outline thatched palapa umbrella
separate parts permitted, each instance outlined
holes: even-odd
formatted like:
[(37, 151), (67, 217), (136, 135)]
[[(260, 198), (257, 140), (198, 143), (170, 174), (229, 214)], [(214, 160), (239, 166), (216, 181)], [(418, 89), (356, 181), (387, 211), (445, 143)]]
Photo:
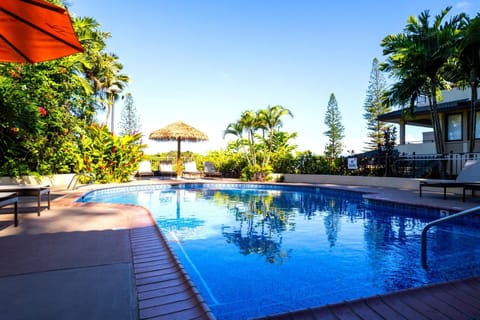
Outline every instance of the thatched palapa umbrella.
[(181, 141), (189, 141), (193, 142), (202, 141), (208, 140), (208, 136), (199, 130), (179, 121), (168, 125), (165, 127), (154, 131), (149, 135), (149, 139), (154, 140), (164, 141), (168, 141), (177, 140), (177, 176), (180, 177), (181, 175), (181, 161), (180, 157), (181, 151)]

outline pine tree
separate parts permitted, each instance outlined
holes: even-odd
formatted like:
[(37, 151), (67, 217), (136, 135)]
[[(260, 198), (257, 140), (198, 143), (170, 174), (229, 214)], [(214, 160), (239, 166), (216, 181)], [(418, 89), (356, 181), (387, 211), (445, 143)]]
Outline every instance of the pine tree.
[(376, 150), (383, 141), (383, 136), (386, 129), (391, 130), (392, 126), (377, 120), (377, 116), (392, 111), (383, 102), (383, 96), (386, 90), (386, 82), (381, 70), (379, 68), (379, 63), (377, 58), (373, 58), (372, 67), (367, 94), (364, 105), (365, 113), (362, 115), (367, 122), (367, 135), (369, 140), (366, 144), (365, 150)]
[(136, 132), (140, 132), (140, 121), (135, 108), (133, 98), (130, 92), (125, 95), (124, 109), (122, 109), (121, 116), (120, 127), (121, 125), (120, 134), (123, 135), (131, 135)]
[(333, 161), (333, 159), (338, 158), (342, 151), (344, 146), (343, 145), (342, 140), (344, 137), (344, 127), (342, 123), (342, 117), (338, 108), (338, 105), (334, 94), (332, 93), (329, 100), (326, 113), (324, 122), (327, 126), (328, 130), (324, 133), (328, 138), (328, 142), (325, 147), (325, 153), (328, 158)]

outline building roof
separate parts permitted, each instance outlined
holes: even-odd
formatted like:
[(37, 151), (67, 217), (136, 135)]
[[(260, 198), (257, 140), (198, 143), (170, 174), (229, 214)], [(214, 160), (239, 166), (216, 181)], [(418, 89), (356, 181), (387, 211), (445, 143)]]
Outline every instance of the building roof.
[[(398, 123), (402, 120), (409, 124), (413, 125), (426, 126), (431, 126), (431, 121), (430, 117), (424, 117), (431, 114), (429, 105), (423, 105), (421, 106), (415, 106), (413, 113), (414, 114), (410, 113), (408, 108), (398, 110), (383, 114), (377, 117), (378, 120), (385, 122), (394, 123)], [(469, 99), (459, 99), (461, 100), (450, 101), (442, 103), (438, 103), (437, 108), (439, 112), (450, 113), (457, 111), (461, 111), (469, 108), (470, 106)]]

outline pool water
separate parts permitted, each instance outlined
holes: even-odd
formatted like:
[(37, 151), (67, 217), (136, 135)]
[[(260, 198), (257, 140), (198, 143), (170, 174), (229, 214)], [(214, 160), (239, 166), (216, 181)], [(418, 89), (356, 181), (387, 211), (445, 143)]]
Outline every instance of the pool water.
[(431, 229), (428, 235), (428, 270), (422, 268), (420, 258), (420, 235), (424, 225), (442, 214), (439, 210), (412, 207), (400, 208), (366, 200), (358, 193), (317, 188), (272, 187), (253, 185), (186, 185), (127, 190), (88, 193), (82, 200), (138, 204), (148, 208), (167, 237), (171, 246), (205, 300), (218, 319), (243, 319), (285, 312), (409, 288), (427, 284), (480, 275), (480, 224), (478, 219), (463, 219)]

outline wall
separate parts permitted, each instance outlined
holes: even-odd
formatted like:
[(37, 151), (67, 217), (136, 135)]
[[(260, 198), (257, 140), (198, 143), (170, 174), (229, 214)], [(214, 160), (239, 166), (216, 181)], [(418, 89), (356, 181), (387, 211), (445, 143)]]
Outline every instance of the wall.
[(402, 189), (413, 190), (419, 190), (419, 183), (422, 179), (405, 178), (383, 177), (359, 176), (349, 176), (327, 175), (299, 174), (284, 174), (284, 182), (299, 183), (313, 183), (330, 184), (345, 185), (366, 186), (385, 187)]
[(396, 148), (400, 154), (413, 154), (414, 152), (418, 155), (423, 154), (436, 154), (436, 152), (435, 143), (431, 142), (428, 142), (424, 143), (410, 143), (398, 145), (397, 144)]
[(71, 182), (75, 174), (58, 174), (60, 175), (44, 176), (39, 177), (33, 176), (13, 177), (0, 177), (0, 185), (18, 184), (27, 185), (38, 185), (38, 184), (51, 186), (53, 188), (63, 189), (67, 189), (68, 186)]

